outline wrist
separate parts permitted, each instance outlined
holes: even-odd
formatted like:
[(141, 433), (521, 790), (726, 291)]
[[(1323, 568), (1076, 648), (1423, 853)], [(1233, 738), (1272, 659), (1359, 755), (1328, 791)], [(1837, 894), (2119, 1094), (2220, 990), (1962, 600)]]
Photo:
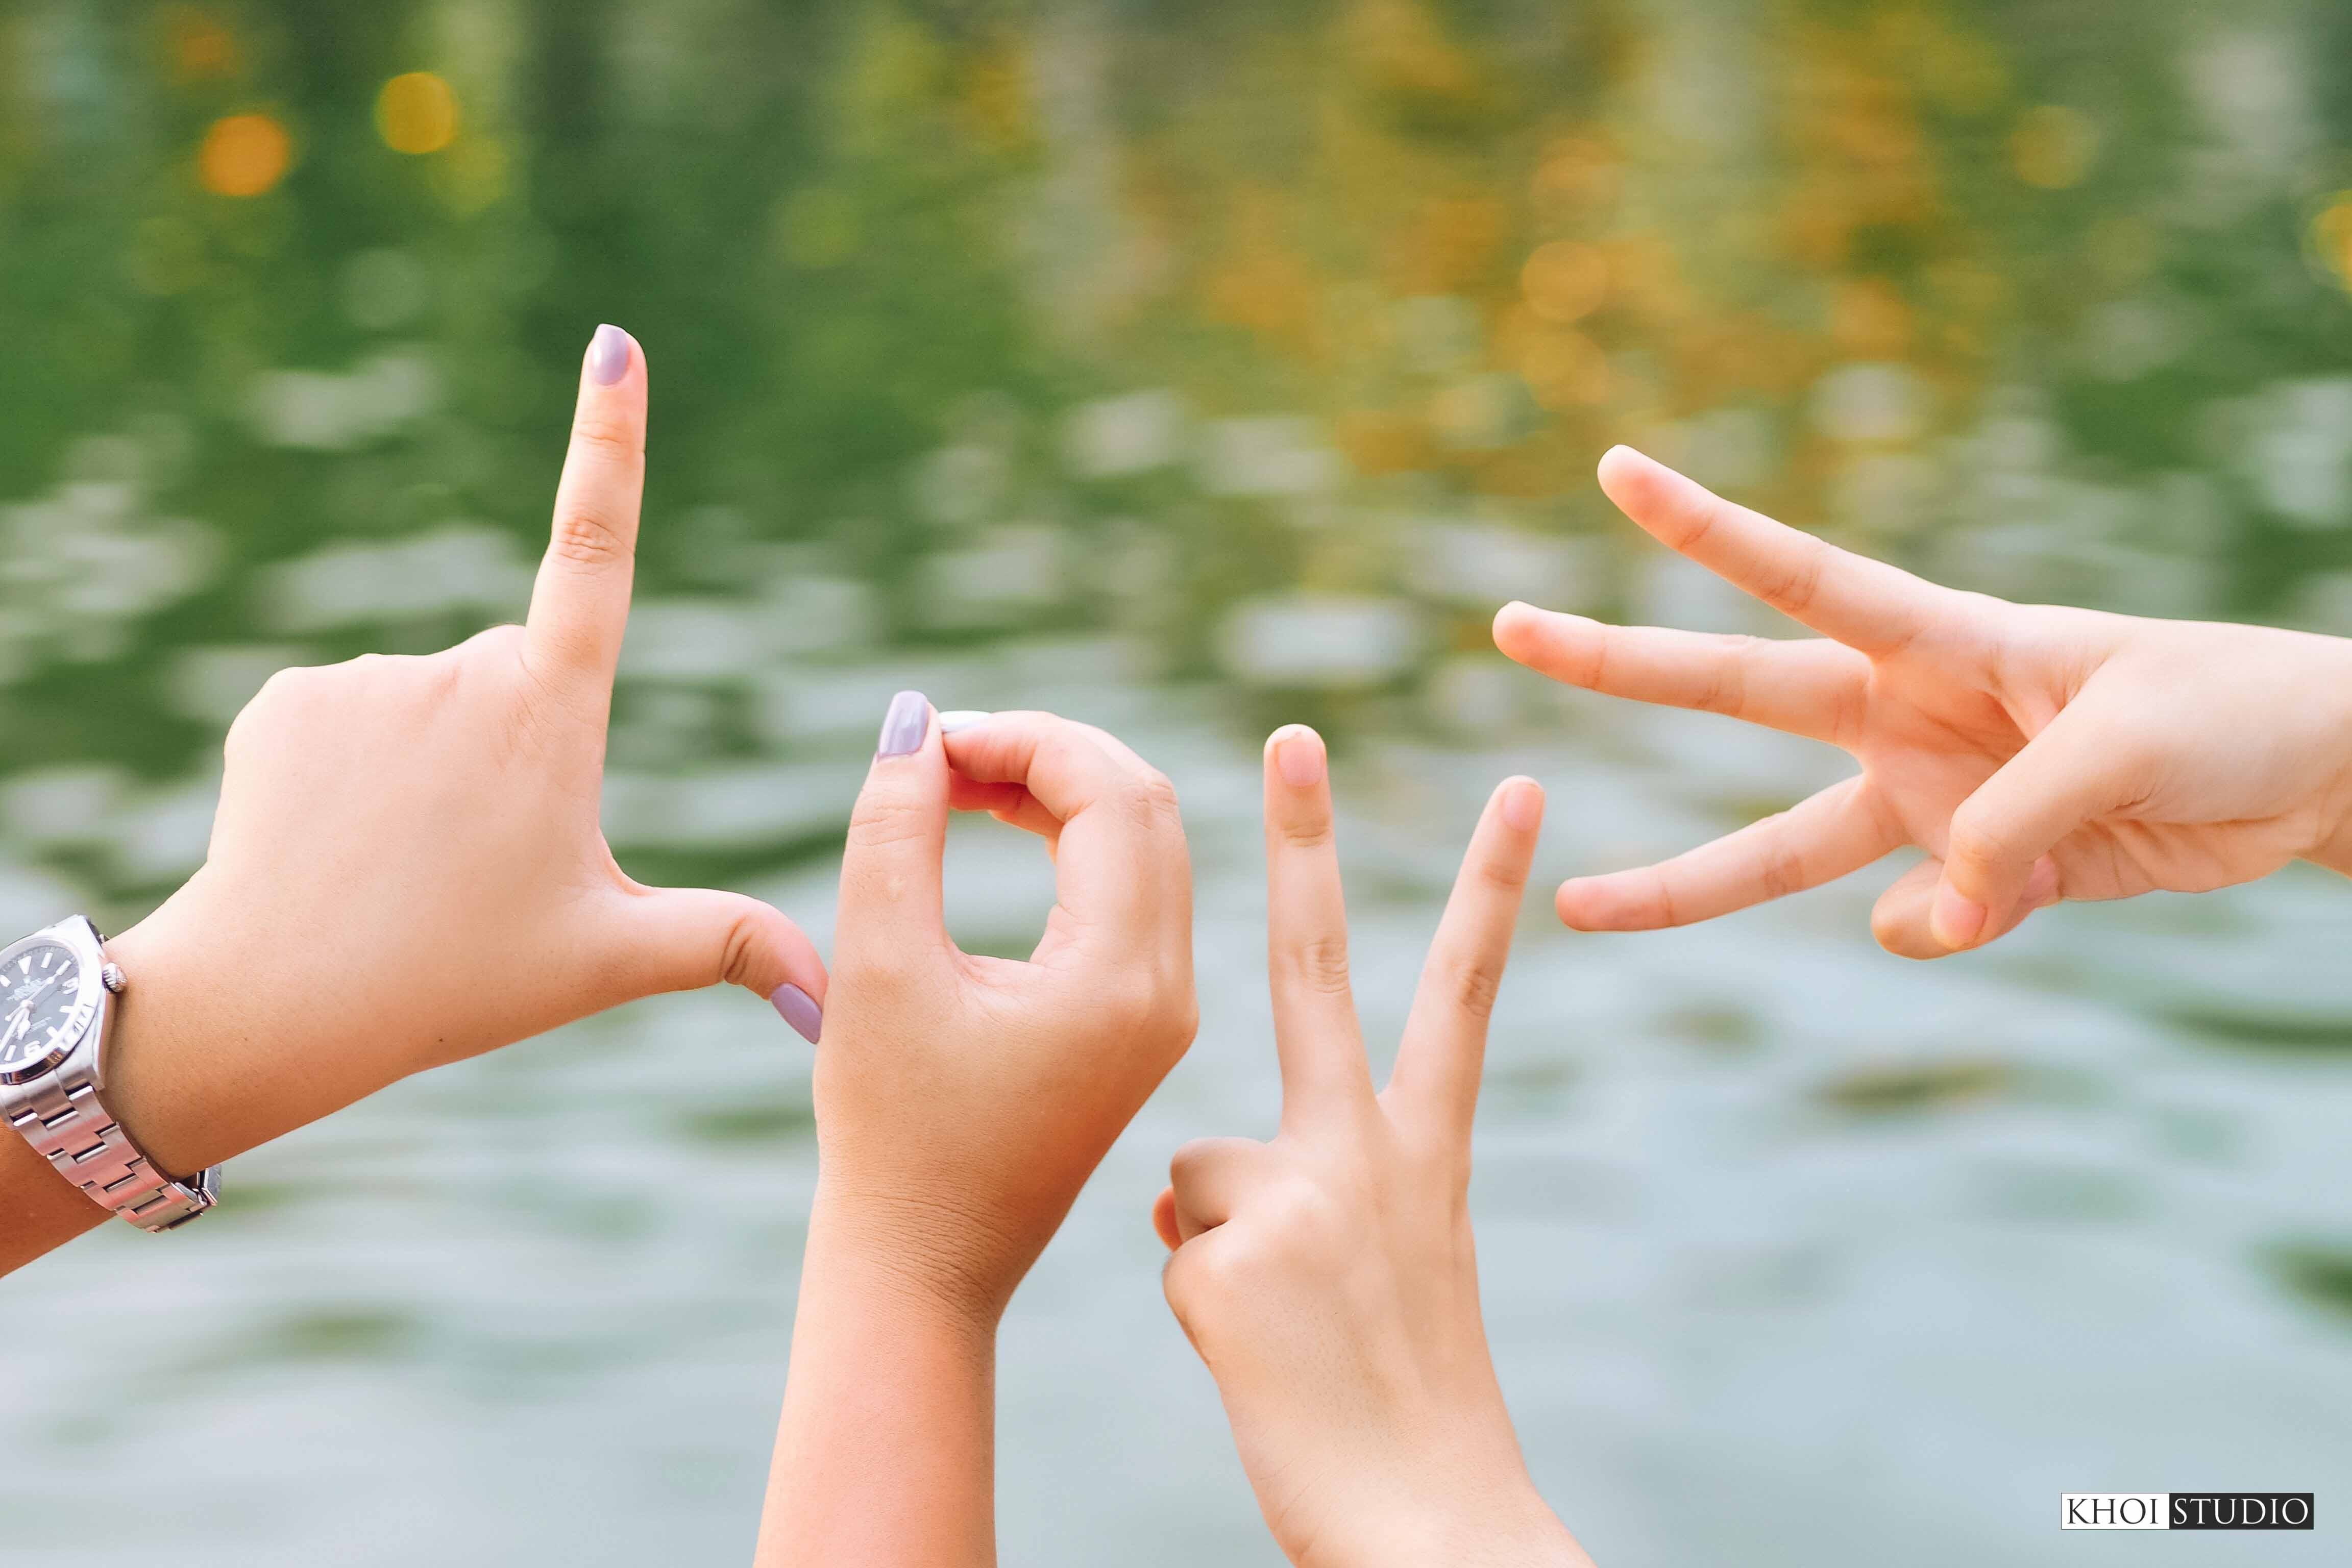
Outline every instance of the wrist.
[(1345, 1467), (1346, 1487), (1326, 1497), (1318, 1525), (1293, 1551), (1297, 1568), (1417, 1568), (1431, 1563), (1479, 1568), (1591, 1568), (1590, 1561), (1536, 1489), (1513, 1438), (1474, 1429), (1440, 1441), (1417, 1441), (1390, 1462), (1360, 1458)]
[(200, 873), (144, 921), (106, 942), (108, 957), (125, 973), (125, 989), (112, 1003), (103, 1094), (108, 1109), (158, 1169), (180, 1177), (233, 1157), (342, 1108), (415, 1070), (393, 1056), (410, 1047), (377, 1028), (337, 1029), (335, 1009), (301, 965), (319, 934), (252, 929), (253, 916)]
[(880, 1307), (952, 1331), (982, 1334), (992, 1343), (996, 1327), (1026, 1265), (1010, 1265), (995, 1232), (966, 1209), (895, 1190), (885, 1184), (849, 1181), (834, 1173), (821, 1174), (811, 1219), (803, 1277), (835, 1280)]

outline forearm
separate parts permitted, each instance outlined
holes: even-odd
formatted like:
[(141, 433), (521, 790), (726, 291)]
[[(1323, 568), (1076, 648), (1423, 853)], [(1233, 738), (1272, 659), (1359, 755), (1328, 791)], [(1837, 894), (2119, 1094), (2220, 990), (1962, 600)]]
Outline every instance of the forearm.
[(912, 1278), (887, 1247), (877, 1246), (821, 1192), (808, 1242), (786, 1394), (756, 1558), (759, 1568), (852, 1563), (866, 1568), (900, 1564), (941, 1568), (994, 1563), (992, 1469), (995, 1311), (966, 1304)]
[(0, 1129), (0, 1274), (10, 1272), (104, 1222), (108, 1215), (56, 1171), (26, 1141), (11, 1130)]

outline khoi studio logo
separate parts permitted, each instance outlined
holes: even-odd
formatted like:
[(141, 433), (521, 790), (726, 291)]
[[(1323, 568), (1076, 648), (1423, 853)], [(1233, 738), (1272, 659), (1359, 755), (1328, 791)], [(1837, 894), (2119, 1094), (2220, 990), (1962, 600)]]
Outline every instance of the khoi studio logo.
[(2069, 1530), (2314, 1530), (2314, 1493), (2210, 1492), (2062, 1494), (2062, 1528)]

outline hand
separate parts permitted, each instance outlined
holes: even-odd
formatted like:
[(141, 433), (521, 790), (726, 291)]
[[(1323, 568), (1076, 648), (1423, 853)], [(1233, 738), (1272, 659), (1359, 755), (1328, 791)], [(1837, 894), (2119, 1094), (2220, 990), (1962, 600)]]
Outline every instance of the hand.
[(1888, 951), (1921, 959), (1984, 944), (2058, 899), (2107, 900), (2155, 890), (2204, 891), (2262, 877), (2299, 857), (2352, 873), (2352, 641), (2255, 626), (2156, 620), (2006, 601), (1943, 588), (1724, 501), (1682, 476), (1622, 446), (1602, 458), (1599, 479), (1608, 495), (1647, 532), (1824, 637), (1788, 642), (1607, 625), (1514, 604), (1496, 616), (1495, 639), (1508, 657), (1565, 682), (1618, 697), (1719, 712), (1843, 747), (1863, 771), (1780, 814), (1659, 865), (1570, 880), (1558, 892), (1559, 917), (1582, 930), (1646, 930), (1705, 920), (1832, 880), (1913, 843), (1929, 854), (1880, 899), (1873, 927)]
[(1171, 1252), (1163, 1280), (1171, 1306), (1216, 1381), (1265, 1521), (1292, 1563), (1330, 1568), (1381, 1564), (1588, 1564), (1587, 1559), (1533, 1490), (1493, 1371), (1482, 1322), (1467, 1198), (1472, 1127), (1488, 1022), (1538, 835), (1544, 799), (1532, 780), (1504, 783), (1481, 819), (1424, 969), (1388, 1089), (1375, 1096), (1349, 986), (1345, 920), (1323, 746), (1313, 731), (1294, 725), (1270, 740), (1265, 779), (1271, 984), (1284, 1089), (1281, 1131), (1272, 1142), (1215, 1138), (1180, 1150), (1153, 1219)]
[[(1191, 963), (1191, 883), (1184, 837), (1168, 781), (1101, 731), (1040, 713), (958, 714), (963, 727), (947, 735), (918, 692), (894, 700), (845, 852), (834, 985), (814, 1083), (821, 1169), (793, 1334), (792, 1363), (757, 1561), (762, 1564), (973, 1565), (992, 1563), (993, 1334), (1004, 1305), (1106, 1151), (1192, 1041), (1197, 1016)], [(1027, 963), (963, 954), (945, 931), (941, 858), (950, 809), (984, 810), (1045, 837), (1055, 856), (1057, 898), (1042, 940)]]
[[(1191, 872), (1174, 794), (1163, 777), (1103, 731), (1042, 713), (1000, 713), (944, 735), (919, 693), (900, 696), (851, 826), (844, 866), (833, 999), (814, 1081), (825, 1206), (860, 1229), (881, 1236), (911, 1277), (987, 1317), (1000, 1310), (1108, 1148), (1191, 1043), (1198, 1017), (1191, 967)], [(987, 810), (1046, 837), (1055, 857), (1057, 901), (1029, 962), (969, 955), (957, 950), (942, 921), (941, 856), (950, 805)]]
[(276, 675), (233, 725), (208, 859), (194, 879), (147, 920), (109, 945), (129, 977), (110, 1055), (110, 1106), (163, 1169), (186, 1173), (324, 1114), (408, 1074), (493, 1048), (645, 994), (734, 981), (769, 997), (813, 1036), (826, 985), (822, 964), (804, 936), (777, 910), (735, 893), (653, 889), (632, 881), (616, 866), (599, 828), (599, 800), (612, 684), (629, 607), (643, 468), (647, 388), (642, 356), (626, 333), (602, 327), (586, 358), (572, 437), (526, 626), (497, 627), (431, 658), (371, 658)]

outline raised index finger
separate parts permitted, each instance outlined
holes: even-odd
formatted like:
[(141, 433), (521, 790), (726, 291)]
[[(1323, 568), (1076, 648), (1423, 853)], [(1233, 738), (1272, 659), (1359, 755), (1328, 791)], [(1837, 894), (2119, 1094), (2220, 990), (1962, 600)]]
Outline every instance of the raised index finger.
[(1933, 619), (1946, 591), (1894, 566), (1838, 549), (1825, 542), (1717, 496), (1695, 481), (1622, 445), (1604, 454), (1598, 469), (1601, 488), (1626, 515), (1660, 541), (1787, 616), (1866, 655), (1894, 651), (1911, 640)]
[(526, 651), (535, 670), (551, 681), (584, 684), (609, 692), (629, 612), (645, 463), (647, 382), (642, 352), (628, 333), (610, 324), (599, 327), (584, 356), (570, 445), (556, 497), (551, 542), (536, 580), (526, 626)]

